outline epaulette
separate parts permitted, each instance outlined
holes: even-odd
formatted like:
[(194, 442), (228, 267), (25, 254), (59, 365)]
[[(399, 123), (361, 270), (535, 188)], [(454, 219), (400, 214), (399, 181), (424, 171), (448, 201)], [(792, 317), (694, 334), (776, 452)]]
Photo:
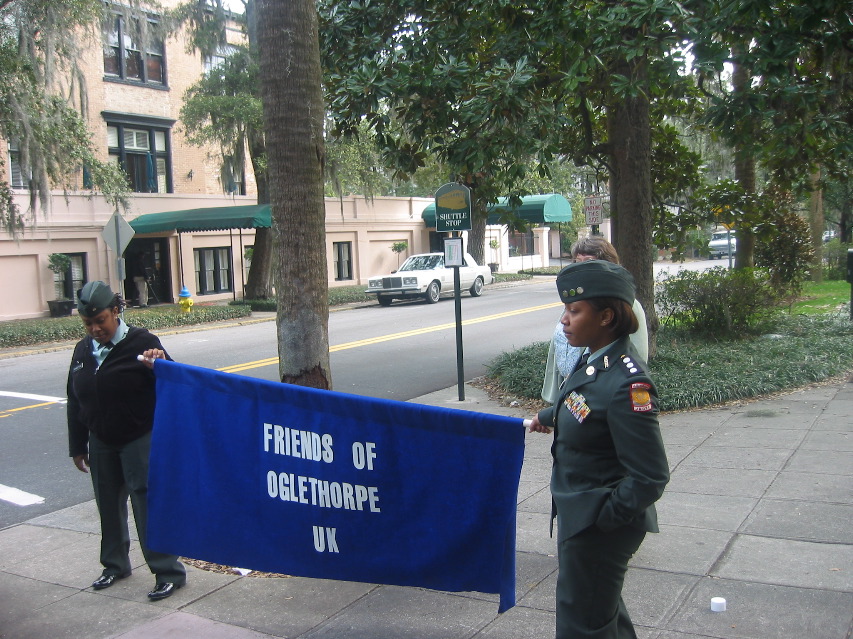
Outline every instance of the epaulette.
[(619, 360), (626, 375), (627, 376), (631, 376), (644, 373), (644, 372), (640, 365), (639, 365), (628, 355), (624, 354), (619, 356)]

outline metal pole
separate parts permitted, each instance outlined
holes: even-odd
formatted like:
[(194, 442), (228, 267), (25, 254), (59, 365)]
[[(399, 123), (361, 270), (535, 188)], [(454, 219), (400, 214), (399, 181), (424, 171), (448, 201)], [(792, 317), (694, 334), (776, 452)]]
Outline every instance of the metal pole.
[(457, 355), (458, 398), (460, 402), (465, 400), (464, 379), (464, 365), (462, 335), (461, 300), (461, 287), (459, 267), (454, 265), (454, 286), (456, 333)]
[[(126, 299), (124, 288), (124, 275), (122, 267), (122, 256), (118, 249), (121, 245), (119, 225), (119, 220), (115, 219), (115, 235), (116, 257), (116, 269), (119, 286), (119, 293), (122, 299)], [(122, 319), (124, 319), (124, 308), (122, 307), (120, 314)], [(118, 209), (114, 212), (119, 215)]]
[(733, 265), (732, 262), (733, 258), (732, 253), (731, 230), (727, 226), (727, 237), (728, 267), (730, 271)]
[(242, 295), (242, 299), (245, 299), (246, 285), (245, 263), (244, 256), (244, 248), (242, 236), (242, 228), (239, 231), (239, 241), (240, 245), (239, 258), (241, 269)]

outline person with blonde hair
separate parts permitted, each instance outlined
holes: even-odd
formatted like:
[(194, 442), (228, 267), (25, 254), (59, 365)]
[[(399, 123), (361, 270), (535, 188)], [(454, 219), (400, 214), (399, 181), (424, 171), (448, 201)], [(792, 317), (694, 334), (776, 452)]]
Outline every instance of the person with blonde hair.
[[(550, 403), (554, 403), (559, 393), (559, 387), (572, 370), (580, 357), (581, 349), (573, 348), (566, 340), (560, 323), (558, 320), (551, 339), (541, 393), (541, 397)], [(619, 258), (615, 247), (602, 236), (593, 235), (577, 240), (571, 248), (572, 262), (579, 262), (591, 260), (602, 260), (619, 265)], [(638, 320), (638, 328), (630, 337), (642, 361), (648, 361), (648, 336), (645, 311), (639, 301), (635, 299), (632, 305), (633, 310)]]

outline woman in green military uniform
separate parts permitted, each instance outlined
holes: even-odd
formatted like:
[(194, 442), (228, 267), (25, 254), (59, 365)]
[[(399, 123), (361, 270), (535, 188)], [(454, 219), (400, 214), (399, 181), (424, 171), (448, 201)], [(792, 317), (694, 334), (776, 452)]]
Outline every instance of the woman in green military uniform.
[(556, 592), (556, 639), (608, 639), (637, 638), (621, 595), (627, 565), (648, 532), (659, 532), (654, 502), (659, 499), (669, 479), (668, 465), (659, 429), (657, 392), (646, 367), (627, 337), (637, 329), (638, 321), (631, 308), (636, 295), (632, 277), (623, 267), (606, 261), (595, 260), (568, 265), (557, 275), (557, 289), (565, 307), (561, 322), (569, 344), (586, 348), (586, 354), (561, 386), (558, 401), (532, 418), (531, 432), (554, 432), (552, 480), (553, 514), (557, 516), (559, 569)]

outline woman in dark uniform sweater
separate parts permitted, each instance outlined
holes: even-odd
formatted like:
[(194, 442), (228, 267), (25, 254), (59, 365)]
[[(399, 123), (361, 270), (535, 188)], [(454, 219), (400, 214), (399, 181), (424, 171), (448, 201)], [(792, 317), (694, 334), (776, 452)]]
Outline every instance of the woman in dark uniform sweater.
[(78, 311), (88, 335), (75, 346), (67, 383), (67, 413), (70, 455), (79, 471), (91, 473), (102, 532), (101, 553), (102, 575), (91, 584), (96, 591), (109, 587), (117, 580), (130, 576), (127, 500), (131, 500), (140, 544), (146, 561), (156, 579), (155, 588), (147, 595), (152, 601), (167, 598), (186, 583), (185, 569), (176, 556), (151, 550), (146, 544), (148, 466), (155, 405), (155, 381), (152, 362), (142, 363), (136, 357), (141, 354), (149, 359), (168, 358), (158, 338), (145, 329), (128, 326), (119, 316), (125, 302), (102, 281), (94, 281), (86, 284), (78, 293)]
[(552, 481), (553, 514), (557, 516), (559, 569), (556, 593), (556, 639), (614, 639), (637, 637), (621, 596), (627, 564), (648, 532), (659, 532), (654, 502), (659, 499), (670, 476), (659, 429), (657, 393), (647, 369), (627, 337), (637, 329), (637, 320), (630, 306), (636, 297), (632, 277), (622, 266), (594, 259), (565, 267), (557, 277), (557, 288), (565, 309), (560, 322), (571, 346), (586, 347), (587, 354), (560, 387), (559, 400), (532, 419), (531, 432), (554, 432)]

